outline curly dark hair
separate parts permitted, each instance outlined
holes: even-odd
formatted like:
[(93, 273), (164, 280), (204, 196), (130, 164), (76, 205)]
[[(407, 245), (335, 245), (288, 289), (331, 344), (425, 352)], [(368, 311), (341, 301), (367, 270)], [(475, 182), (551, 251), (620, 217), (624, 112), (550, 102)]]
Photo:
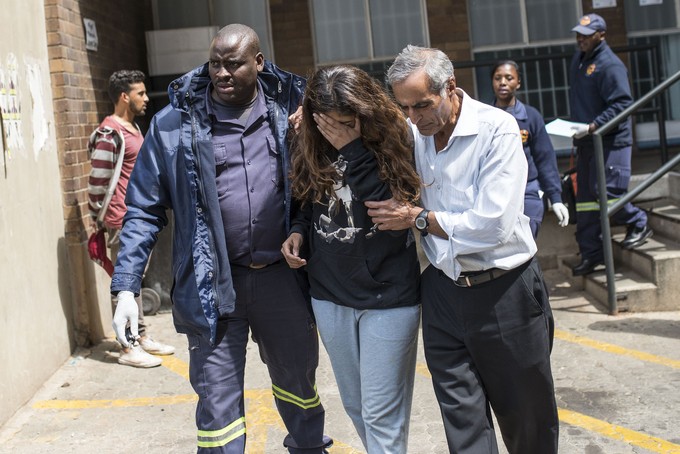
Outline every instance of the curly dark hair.
[(402, 112), (378, 82), (361, 69), (348, 64), (318, 69), (308, 80), (302, 106), (303, 119), (298, 134), (294, 137), (291, 149), (292, 164), (290, 173), (293, 197), (303, 202), (319, 203), (325, 195), (331, 193), (338, 173), (332, 164), (333, 147), (320, 133), (312, 116), (313, 113), (325, 113), (333, 111), (343, 115), (355, 115), (361, 125), (361, 138), (364, 146), (376, 155), (380, 180), (388, 184), (394, 199), (404, 202), (414, 203), (419, 199), (421, 183), (413, 162), (412, 136)]
[(141, 71), (135, 70), (120, 70), (115, 72), (110, 76), (108, 84), (108, 94), (114, 105), (117, 103), (119, 98), (122, 93), (129, 93), (131, 89), (130, 85), (144, 82), (145, 78), (145, 74)]

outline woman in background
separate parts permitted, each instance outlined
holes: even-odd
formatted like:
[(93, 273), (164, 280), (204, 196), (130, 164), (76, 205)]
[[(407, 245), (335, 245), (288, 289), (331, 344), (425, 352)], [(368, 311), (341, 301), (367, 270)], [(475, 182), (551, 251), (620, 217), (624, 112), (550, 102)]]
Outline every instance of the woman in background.
[(556, 156), (554, 149), (545, 129), (545, 124), (541, 114), (534, 108), (519, 101), (515, 95), (521, 84), (519, 67), (517, 63), (511, 60), (505, 60), (497, 63), (492, 69), (492, 83), (495, 96), (494, 106), (503, 109), (512, 115), (518, 122), (525, 154), (528, 162), (528, 176), (525, 196), (524, 213), (529, 217), (532, 234), (536, 238), (541, 225), (544, 213), (544, 206), (539, 191), (543, 191), (547, 196), (558, 219), (559, 225), (563, 227), (569, 224), (569, 215), (567, 207), (562, 203), (561, 194), (561, 182), (557, 167)]

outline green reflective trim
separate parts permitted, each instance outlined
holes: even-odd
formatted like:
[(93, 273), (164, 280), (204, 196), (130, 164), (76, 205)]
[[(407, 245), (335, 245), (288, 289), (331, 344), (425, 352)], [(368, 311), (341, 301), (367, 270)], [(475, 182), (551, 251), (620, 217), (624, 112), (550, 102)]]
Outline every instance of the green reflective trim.
[(198, 442), (198, 447), (208, 448), (219, 447), (224, 446), (235, 439), (246, 433), (246, 429), (244, 428), (223, 439), (215, 441), (206, 441), (199, 439)]
[(273, 393), (276, 398), (283, 401), (291, 403), (295, 405), (304, 409), (312, 408), (320, 405), (320, 399), (318, 395), (316, 385), (314, 386), (315, 396), (309, 399), (304, 399), (299, 397), (280, 388), (273, 384), (272, 385)]
[(212, 431), (204, 430), (198, 430), (198, 447), (216, 447), (223, 446), (242, 435), (246, 433), (245, 421), (245, 417), (241, 417), (224, 428)]
[[(601, 205), (596, 200), (591, 202), (582, 202), (576, 203), (576, 211), (579, 212), (595, 211), (599, 211)], [(611, 205), (620, 199), (618, 198), (608, 199), (607, 205)]]

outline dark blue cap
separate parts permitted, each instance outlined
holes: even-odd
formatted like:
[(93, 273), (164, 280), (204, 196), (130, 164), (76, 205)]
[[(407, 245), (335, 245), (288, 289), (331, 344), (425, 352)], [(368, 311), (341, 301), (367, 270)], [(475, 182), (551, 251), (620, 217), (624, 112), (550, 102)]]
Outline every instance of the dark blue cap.
[(591, 35), (598, 31), (606, 31), (606, 23), (604, 19), (600, 16), (596, 14), (591, 13), (586, 15), (581, 18), (579, 22), (571, 31), (585, 35)]

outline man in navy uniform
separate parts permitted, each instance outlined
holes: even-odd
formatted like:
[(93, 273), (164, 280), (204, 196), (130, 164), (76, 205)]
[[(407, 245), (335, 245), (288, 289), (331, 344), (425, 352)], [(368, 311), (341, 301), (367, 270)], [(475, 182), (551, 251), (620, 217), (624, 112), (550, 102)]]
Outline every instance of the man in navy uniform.
[[(573, 276), (587, 275), (603, 262), (601, 230), (595, 161), (592, 133), (631, 105), (633, 101), (630, 90), (626, 68), (623, 63), (613, 52), (605, 41), (606, 24), (603, 18), (596, 14), (586, 14), (572, 30), (575, 34), (579, 50), (573, 57), (570, 68), (570, 97), (571, 119), (584, 125), (576, 128), (573, 143), (577, 150), (577, 227), (576, 236), (582, 261), (572, 269)], [(612, 202), (624, 195), (627, 191), (631, 173), (632, 129), (631, 119), (627, 118), (603, 137), (606, 179), (608, 199)], [(625, 249), (633, 249), (643, 244), (654, 233), (647, 225), (646, 212), (628, 203), (613, 215), (612, 220), (617, 224), (627, 226), (627, 233), (621, 245)]]

